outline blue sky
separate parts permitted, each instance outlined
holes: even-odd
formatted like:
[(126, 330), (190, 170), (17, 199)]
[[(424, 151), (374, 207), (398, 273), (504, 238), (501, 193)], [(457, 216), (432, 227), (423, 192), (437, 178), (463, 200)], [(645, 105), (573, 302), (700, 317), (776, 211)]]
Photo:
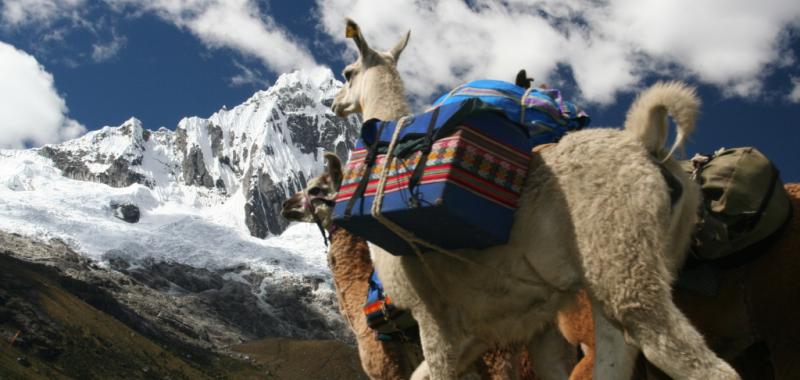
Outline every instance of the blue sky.
[[(707, 0), (682, 4), (690, 0), (595, 1), (511, 0), (502, 2), (447, 0), (429, 2), (316, 0), (290, 1), (218, 0), (156, 0), (145, 2), (127, 0), (1, 0), (0, 57), (0, 68), (0, 102), (0, 125), (5, 136), (0, 145), (8, 147), (39, 145), (77, 136), (84, 131), (121, 123), (133, 115), (142, 120), (146, 128), (174, 128), (183, 116), (208, 116), (224, 105), (236, 106), (256, 91), (268, 87), (281, 72), (326, 65), (338, 74), (354, 53), (343, 33), (343, 18), (350, 15), (360, 22), (368, 40), (377, 48), (389, 49), (405, 30), (412, 29), (412, 40), (399, 65), (411, 97), (419, 106), (462, 81), (489, 77), (510, 80), (519, 68), (527, 68), (539, 82), (548, 82), (585, 106), (597, 126), (620, 125), (636, 91), (660, 79), (681, 79), (698, 86), (704, 104), (702, 117), (687, 152), (709, 152), (721, 146), (756, 146), (776, 162), (785, 181), (800, 182), (800, 65), (800, 3), (786, 0), (770, 0), (753, 7), (743, 0)], [(36, 98), (27, 102), (24, 93)]]

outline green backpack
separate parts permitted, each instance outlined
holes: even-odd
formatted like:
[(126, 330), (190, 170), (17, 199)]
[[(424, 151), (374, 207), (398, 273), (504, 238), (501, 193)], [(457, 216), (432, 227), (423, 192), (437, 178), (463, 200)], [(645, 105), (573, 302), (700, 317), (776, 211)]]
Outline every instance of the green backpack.
[(782, 228), (788, 221), (792, 212), (791, 202), (784, 188), (777, 169), (771, 161), (755, 148), (743, 148), (721, 149), (712, 155), (697, 155), (690, 161), (685, 161), (685, 167), (700, 183), (704, 200), (701, 209), (701, 224), (696, 232), (692, 250), (696, 258), (708, 260), (722, 258), (767, 238)]

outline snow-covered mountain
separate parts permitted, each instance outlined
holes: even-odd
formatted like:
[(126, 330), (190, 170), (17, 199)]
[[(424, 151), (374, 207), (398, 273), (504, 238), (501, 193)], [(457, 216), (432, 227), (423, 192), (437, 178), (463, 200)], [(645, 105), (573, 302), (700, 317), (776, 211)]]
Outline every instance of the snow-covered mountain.
[[(331, 71), (322, 69), (282, 75), (271, 88), (258, 92), (242, 104), (230, 109), (223, 108), (207, 118), (191, 117), (182, 119), (175, 130), (148, 130), (135, 117), (116, 127), (105, 127), (71, 141), (29, 150), (0, 150), (0, 230), (46, 242), (55, 239), (93, 262), (98, 269), (124, 275), (157, 290), (165, 297), (209, 297), (212, 288), (228, 296), (214, 295), (215, 306), (203, 312), (212, 314), (219, 300), (232, 298), (223, 289), (249, 289), (243, 293), (233, 292), (250, 301), (230, 302), (213, 326), (229, 324), (227, 338), (221, 333), (211, 334), (184, 310), (170, 317), (199, 330), (192, 333), (215, 342), (258, 337), (265, 334), (308, 337), (342, 337), (346, 329), (337, 313), (322, 239), (315, 226), (300, 224), (289, 226), (279, 213), (282, 202), (323, 169), (323, 151), (335, 151), (344, 159), (356, 137), (358, 119), (341, 119), (328, 109), (341, 83), (335, 80)], [(149, 310), (147, 306), (130, 304), (137, 311), (160, 319), (165, 310)], [(120, 219), (123, 205), (137, 212), (132, 224)], [(253, 320), (268, 321), (269, 328), (256, 326)], [(251, 305), (237, 312), (236, 305)], [(31, 256), (30, 260), (47, 260)]]
[[(279, 215), (281, 201), (302, 187), (309, 175), (321, 169), (323, 150), (334, 151), (344, 158), (355, 137), (358, 121), (354, 118), (347, 120), (334, 116), (329, 107), (341, 83), (335, 80), (330, 70), (320, 69), (282, 75), (271, 89), (258, 92), (244, 103), (230, 110), (224, 108), (207, 118), (191, 117), (182, 119), (174, 132), (164, 128), (154, 132), (143, 128), (139, 120), (132, 118), (118, 127), (107, 127), (63, 144), (47, 146), (38, 150), (69, 178), (103, 183), (113, 187), (141, 184), (159, 194), (159, 202), (194, 202), (201, 207), (223, 201), (241, 209), (236, 222), (243, 222), (252, 235), (260, 238), (280, 234), (288, 225)], [(185, 197), (191, 192), (191, 200)]]

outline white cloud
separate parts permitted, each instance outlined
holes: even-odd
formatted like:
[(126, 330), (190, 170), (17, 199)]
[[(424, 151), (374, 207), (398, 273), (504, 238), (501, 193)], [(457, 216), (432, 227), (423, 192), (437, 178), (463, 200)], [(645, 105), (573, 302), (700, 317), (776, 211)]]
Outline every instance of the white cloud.
[(93, 60), (98, 63), (109, 60), (116, 56), (128, 41), (125, 37), (121, 37), (113, 33), (112, 35), (112, 39), (106, 43), (96, 43), (92, 45), (92, 51), (91, 55)]
[(770, 65), (785, 65), (786, 42), (780, 38), (787, 27), (797, 27), (800, 16), (800, 8), (795, 0), (766, 0), (762, 2), (747, 0), (635, 0), (508, 0), (504, 2), (475, 0), (470, 7), (462, 0), (441, 0), (436, 2), (352, 0), (317, 0), (324, 30), (337, 41), (344, 41), (344, 17), (352, 17), (361, 25), (368, 40), (376, 48), (389, 49), (406, 29), (412, 29), (412, 40), (399, 65), (411, 93), (425, 98), (438, 91), (436, 87), (450, 87), (473, 78), (512, 79), (517, 70), (524, 68), (539, 81), (558, 82), (557, 65), (566, 65), (572, 71), (583, 98), (600, 103), (611, 103), (619, 91), (627, 91), (638, 87), (644, 78), (655, 73), (698, 80), (718, 87), (728, 94), (741, 95), (759, 91), (765, 71)]
[(234, 61), (234, 65), (239, 69), (239, 73), (230, 78), (230, 85), (235, 86), (251, 85), (266, 88), (269, 83), (264, 78), (263, 74), (257, 70), (248, 67), (238, 62)]
[(81, 8), (86, 2), (86, 0), (3, 0), (1, 13), (3, 21), (9, 26), (15, 26), (23, 24), (32, 24), (42, 26), (48, 25), (54, 20), (70, 16), (71, 13)]
[(800, 77), (792, 77), (791, 79), (793, 87), (788, 97), (789, 101), (793, 102), (794, 103), (800, 103)]
[[(303, 43), (297, 41), (269, 16), (262, 14), (255, 0), (102, 0), (116, 14), (140, 15), (146, 13), (153, 13), (165, 21), (190, 32), (210, 48), (229, 48), (260, 60), (266, 68), (279, 74), (297, 69), (317, 67), (317, 63)], [(87, 28), (97, 35), (96, 25), (84, 15), (86, 0), (3, 0), (2, 15), (4, 21), (13, 26), (36, 26), (38, 22), (46, 26), (60, 18), (72, 18), (76, 26)], [(125, 40), (116, 37), (108, 43), (97, 43), (93, 45), (92, 58), (97, 62), (111, 58), (124, 46)], [(52, 40), (62, 36), (62, 32), (51, 35)]]
[(23, 148), (27, 144), (38, 146), (49, 143), (55, 143), (80, 136), (86, 131), (85, 127), (66, 116), (68, 110), (64, 100), (55, 89), (52, 75), (43, 68), (34, 57), (8, 44), (0, 42), (0, 148)]
[(207, 45), (214, 48), (231, 48), (244, 54), (258, 58), (269, 70), (280, 73), (302, 68), (310, 68), (318, 66), (312, 55), (302, 44), (296, 41), (268, 16), (262, 14), (253, 0), (155, 0), (144, 2), (136, 0), (105, 0), (116, 6), (124, 4), (131, 9), (148, 12), (153, 12), (163, 19), (191, 32)]

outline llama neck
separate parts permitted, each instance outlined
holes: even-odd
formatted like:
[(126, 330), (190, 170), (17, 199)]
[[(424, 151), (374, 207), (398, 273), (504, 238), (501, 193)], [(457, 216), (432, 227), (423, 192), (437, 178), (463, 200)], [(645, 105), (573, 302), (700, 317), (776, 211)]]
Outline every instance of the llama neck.
[(406, 115), (410, 114), (410, 107), (406, 99), (404, 86), (402, 80), (399, 75), (394, 69), (378, 71), (368, 83), (362, 105), (362, 114), (364, 120), (376, 118), (382, 120), (396, 120)]
[(332, 272), (337, 281), (341, 279), (351, 279), (350, 283), (365, 283), (370, 276), (372, 271), (372, 263), (369, 252), (369, 248), (364, 240), (341, 228), (339, 228), (331, 234), (331, 241), (329, 249), (329, 264)]

